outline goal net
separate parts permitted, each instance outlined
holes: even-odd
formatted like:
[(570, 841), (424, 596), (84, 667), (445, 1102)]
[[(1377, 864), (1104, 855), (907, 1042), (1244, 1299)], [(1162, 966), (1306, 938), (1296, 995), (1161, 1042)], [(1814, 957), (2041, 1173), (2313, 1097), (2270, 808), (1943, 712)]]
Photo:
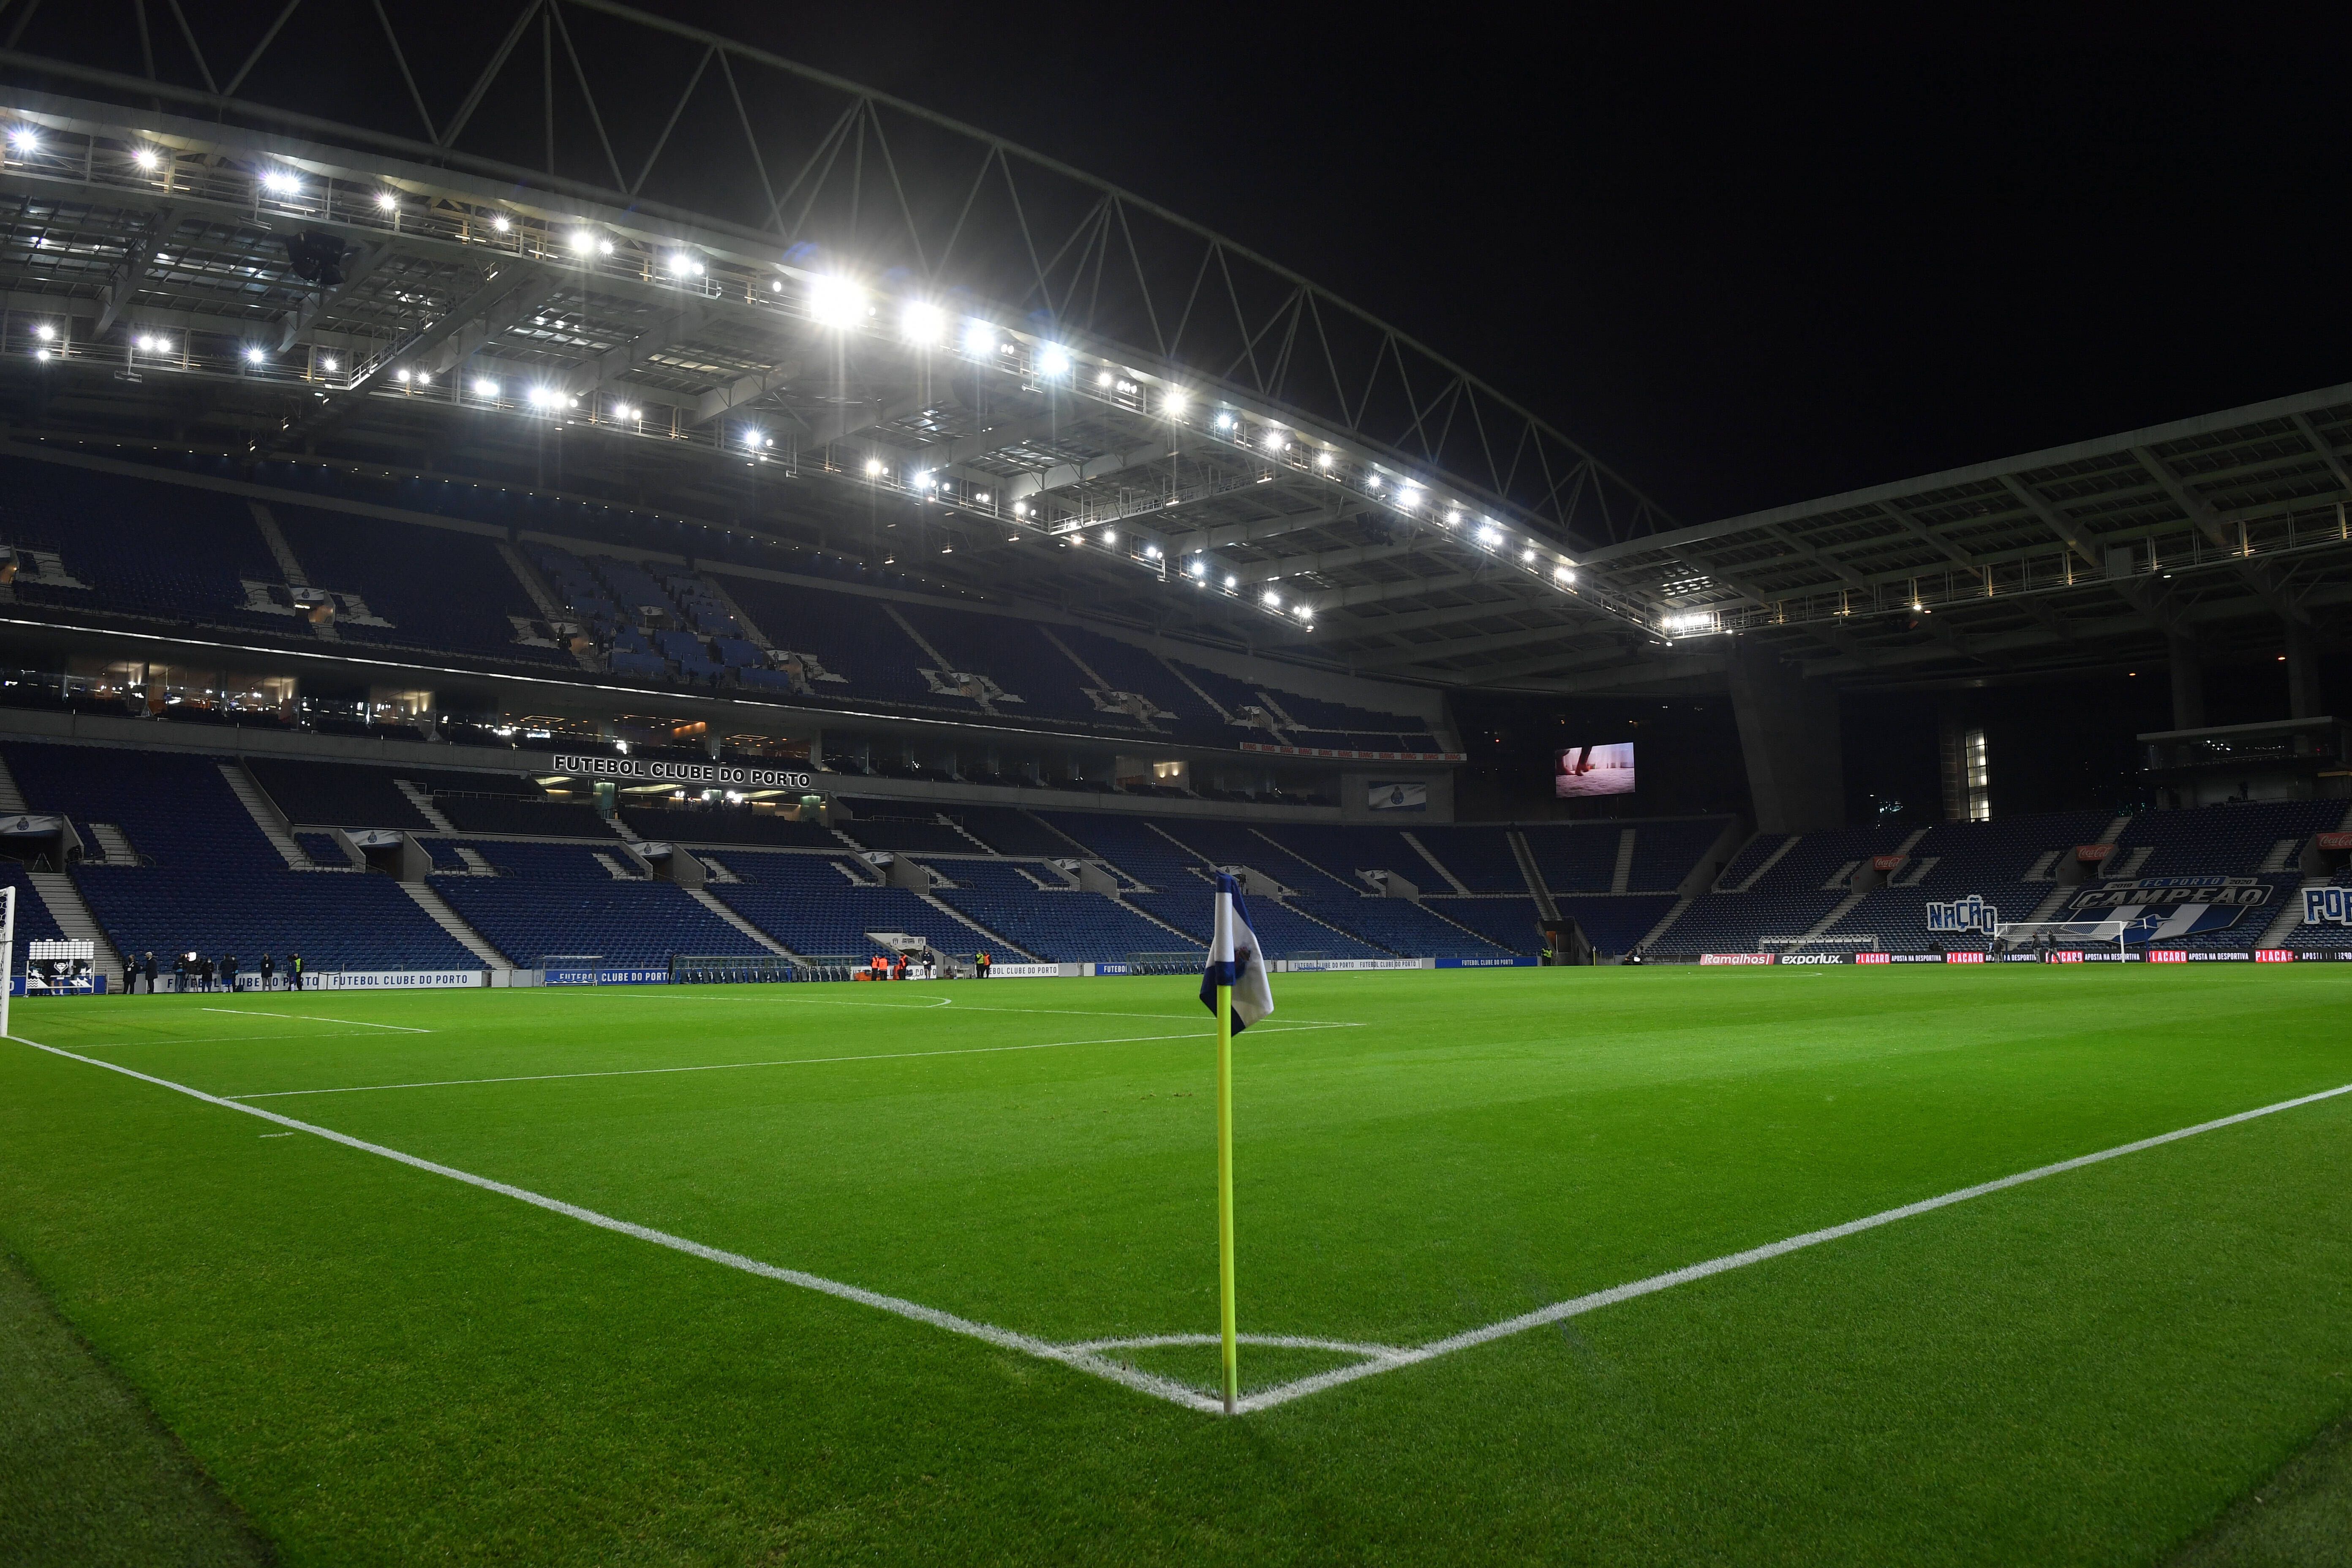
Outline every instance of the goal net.
[(543, 985), (601, 985), (606, 955), (574, 953), (550, 953), (541, 955), (538, 966)]
[(1998, 922), (1994, 941), (1997, 949), (2018, 951), (2044, 946), (2085, 947), (2105, 947), (2111, 944), (2119, 956), (2126, 952), (2126, 923), (2123, 920), (2077, 920), (2070, 921)]
[(1833, 935), (1769, 936), (1759, 938), (1759, 950), (1787, 954), (1808, 951), (1841, 952), (1878, 951), (1881, 938), (1875, 933), (1843, 933)]

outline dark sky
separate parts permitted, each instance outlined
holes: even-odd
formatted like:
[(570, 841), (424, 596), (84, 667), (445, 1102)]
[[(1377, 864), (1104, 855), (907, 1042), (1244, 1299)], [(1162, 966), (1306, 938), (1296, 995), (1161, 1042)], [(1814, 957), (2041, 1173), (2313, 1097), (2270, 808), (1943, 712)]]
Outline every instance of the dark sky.
[(2341, 210), (2352, 193), (2352, 108), (2345, 39), (2311, 13), (2221, 11), (2200, 31), (2149, 10), (2100, 9), (2095, 25), (1790, 21), (1706, 11), (1498, 10), (1097, 7), (1060, 13), (961, 5), (776, 6), (720, 0), (650, 0), (650, 5), (967, 120), (1151, 197), (1286, 263), (1426, 341), (1541, 412), (1690, 522), (2352, 379)]

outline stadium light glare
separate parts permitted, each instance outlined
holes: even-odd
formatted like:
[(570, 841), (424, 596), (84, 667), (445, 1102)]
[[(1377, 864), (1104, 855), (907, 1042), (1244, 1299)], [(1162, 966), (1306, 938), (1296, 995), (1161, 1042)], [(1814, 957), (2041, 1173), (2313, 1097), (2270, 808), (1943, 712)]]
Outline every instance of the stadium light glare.
[(54, 341), (57, 335), (56, 327), (45, 321), (35, 328), (35, 335), (40, 341), (46, 342)]
[(600, 254), (607, 256), (614, 254), (615, 248), (614, 243), (608, 239), (599, 241), (597, 247)]
[(1521, 561), (1525, 563), (1533, 563), (1537, 558), (1537, 552), (1532, 548), (1527, 548), (1522, 551)]
[(1029, 514), (1030, 509), (1025, 502), (1017, 502), (1013, 509), (1015, 516), (1026, 518)]
[(484, 377), (476, 379), (473, 384), (473, 389), (477, 395), (488, 398), (494, 398), (499, 395), (499, 384), (494, 380)]
[(493, 216), (492, 225), (494, 231), (502, 234), (509, 232), (512, 226), (510, 219), (502, 214)]
[(1118, 538), (1118, 531), (1114, 529), (1106, 529), (1101, 536), (1104, 543), (1113, 545), (1117, 544)]
[(152, 352), (153, 347), (153, 338), (148, 334), (140, 334), (135, 341), (135, 348), (141, 352)]
[(398, 205), (397, 195), (391, 190), (382, 190), (376, 195), (375, 203), (379, 209), (388, 211), (394, 209)]
[(1332, 454), (1327, 450), (1317, 453), (1316, 465), (1318, 469), (1328, 470), (1332, 467), (1333, 461)]
[(263, 363), (265, 358), (264, 351), (258, 345), (249, 345), (243, 351), (243, 357), (247, 363), (257, 365)]
[(1500, 545), (1504, 541), (1504, 537), (1500, 531), (1490, 525), (1481, 527), (1478, 534), (1479, 542), (1490, 547)]
[(415, 378), (417, 385), (429, 387), (432, 384), (432, 376), (430, 373), (419, 373)]
[(1230, 413), (1222, 412), (1215, 417), (1215, 427), (1221, 431), (1227, 431), (1232, 429), (1234, 426), (1234, 418)]
[(995, 333), (992, 324), (979, 318), (969, 318), (966, 321), (962, 338), (962, 346), (965, 353), (975, 355), (987, 354), (995, 346)]
[(37, 151), (40, 144), (38, 133), (29, 126), (20, 125), (11, 129), (8, 133), (9, 143), (17, 153), (28, 154)]
[(157, 169), (161, 162), (159, 154), (152, 148), (141, 147), (132, 153), (132, 161), (137, 167), (145, 172), (152, 172)]
[(1171, 387), (1164, 390), (1161, 398), (1162, 414), (1171, 417), (1180, 416), (1185, 410), (1188, 401), (1187, 395), (1182, 390)]
[(1555, 567), (1552, 575), (1554, 584), (1564, 586), (1572, 584), (1576, 579), (1576, 573), (1571, 569), (1564, 565)]
[(1194, 560), (1190, 565), (1189, 569), (1192, 575), (1197, 579), (1205, 577), (1206, 572), (1206, 563), (1199, 560)]
[(412, 372), (404, 367), (394, 371), (394, 380), (401, 384), (408, 384), (412, 380)]
[(1279, 595), (1269, 590), (1262, 595), (1262, 605), (1270, 610), (1279, 610), (1283, 604)]
[(1157, 544), (1146, 546), (1144, 553), (1147, 558), (1154, 560), (1161, 559), (1163, 554), (1161, 550)]
[(1311, 605), (1302, 604), (1297, 606), (1297, 616), (1302, 621), (1310, 622), (1315, 618), (1315, 609)]
[[(336, 374), (340, 367), (340, 361), (335, 356), (328, 356), (321, 359), (320, 367), (327, 374)], [(168, 353), (168, 345), (159, 339), (157, 346), (159, 352)]]
[(822, 277), (811, 283), (808, 302), (811, 315), (824, 325), (846, 328), (864, 314), (862, 296), (856, 286), (845, 279), (834, 277)]
[(1286, 434), (1278, 430), (1269, 429), (1263, 434), (1262, 439), (1263, 445), (1267, 451), (1277, 454), (1284, 451), (1288, 444)]
[(586, 228), (574, 229), (570, 237), (572, 247), (584, 253), (593, 251), (596, 247), (597, 237), (593, 231)]
[(47, 362), (52, 358), (52, 351), (45, 347), (36, 351), (36, 357), (37, 361)]
[(984, 490), (979, 490), (974, 493), (974, 500), (976, 504), (984, 506), (990, 504), (991, 497), (991, 492)]
[(1071, 357), (1066, 349), (1056, 344), (1046, 344), (1038, 352), (1037, 367), (1041, 374), (1048, 376), (1059, 376), (1068, 373), (1072, 367)]
[(885, 465), (877, 458), (869, 458), (866, 466), (866, 471), (869, 478), (879, 478), (885, 472)]
[(1230, 591), (1238, 587), (1238, 580), (1236, 576), (1232, 574), (1227, 574), (1223, 581), (1223, 586)]
[(908, 342), (925, 347), (935, 346), (945, 339), (947, 329), (947, 314), (935, 305), (921, 301), (909, 301), (903, 310), (900, 323), (902, 335)]
[(1112, 373), (1108, 370), (1098, 372), (1096, 381), (1096, 386), (1107, 389), (1114, 384), (1115, 378)]
[(265, 172), (262, 180), (263, 186), (272, 194), (288, 197), (297, 194), (301, 190), (301, 180), (289, 170), (274, 168)]

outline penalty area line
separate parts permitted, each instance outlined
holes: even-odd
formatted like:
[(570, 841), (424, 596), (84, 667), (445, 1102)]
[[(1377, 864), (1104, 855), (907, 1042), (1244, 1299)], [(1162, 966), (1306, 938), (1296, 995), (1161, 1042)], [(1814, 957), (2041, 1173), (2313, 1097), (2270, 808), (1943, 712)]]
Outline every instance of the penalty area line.
[[(602, 1069), (559, 1073), (308, 1089), (230, 1095), (222, 1098), (240, 1101), (262, 1099), (399, 1089), (704, 1072), (1030, 1051), (1076, 1047), (1198, 1039), (1197, 1033), (1125, 1037), (981, 1047), (949, 1048), (926, 1051), (849, 1055), (815, 1058), (794, 1058), (628, 1069)], [(1268, 1033), (1305, 1032), (1318, 1026), (1301, 1026)]]
[(206, 1006), (204, 1011), (233, 1015), (308, 1021), (328, 1022), (351, 1026), (404, 1032), (436, 1032), (429, 1028), (377, 1023), (372, 1021), (335, 1019), (314, 1016), (284, 1014), (269, 1011)]
[(610, 1215), (541, 1194), (124, 1067), (13, 1035), (5, 1037), (51, 1055), (108, 1070), (219, 1107), (259, 1118), (294, 1132), (306, 1132), (341, 1145), (516, 1200), (588, 1225), (749, 1274), (843, 1300), (1038, 1359), (1056, 1363), (1188, 1408), (1215, 1414), (1223, 1403), (1175, 1381), (1107, 1359), (1087, 1346), (1066, 1346), (837, 1280), (777, 1266)]

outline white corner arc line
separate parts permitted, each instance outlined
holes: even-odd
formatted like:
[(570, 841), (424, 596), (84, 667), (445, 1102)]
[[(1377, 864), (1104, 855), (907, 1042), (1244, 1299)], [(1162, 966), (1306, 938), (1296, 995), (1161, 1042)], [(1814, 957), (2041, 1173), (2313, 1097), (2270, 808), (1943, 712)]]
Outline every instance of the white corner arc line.
[(209, 1093), (116, 1064), (10, 1035), (20, 1043), (52, 1055), (102, 1068), (216, 1106), (228, 1109), (516, 1200), (593, 1226), (744, 1272), (860, 1304), (997, 1346), (1066, 1365), (1184, 1406), (1212, 1413), (1222, 1411), (1222, 1402), (1170, 1380), (1109, 1361), (1081, 1348), (1062, 1345), (846, 1283), (768, 1263), (609, 1215), (537, 1193)]
[[(13, 1035), (8, 1037), (47, 1054), (92, 1066), (523, 1202), (575, 1220), (741, 1271), (851, 1301), (1087, 1373), (1188, 1408), (1218, 1415), (1223, 1402), (1174, 1381), (1106, 1359), (1100, 1348), (1205, 1342), (1207, 1335), (1181, 1335), (1058, 1344), (853, 1285), (777, 1266), (690, 1240), (131, 1068)], [(2348, 1083), (2032, 1169), (1588, 1294), (1414, 1347), (1345, 1344), (1345, 1351), (1368, 1358), (1357, 1365), (1318, 1373), (1244, 1396), (1233, 1406), (1238, 1415), (1265, 1410), (1376, 1374), (1422, 1363), (1524, 1331), (2042, 1179), (2351, 1093)], [(1339, 1350), (1344, 1342), (1275, 1336), (1262, 1342)]]
[(371, 1021), (327, 1018), (316, 1016), (286, 1014), (271, 1011), (205, 1006), (202, 1010), (209, 1012), (293, 1020), (330, 1022), (346, 1026), (401, 1032), (436, 1032), (429, 1028), (378, 1023)]

